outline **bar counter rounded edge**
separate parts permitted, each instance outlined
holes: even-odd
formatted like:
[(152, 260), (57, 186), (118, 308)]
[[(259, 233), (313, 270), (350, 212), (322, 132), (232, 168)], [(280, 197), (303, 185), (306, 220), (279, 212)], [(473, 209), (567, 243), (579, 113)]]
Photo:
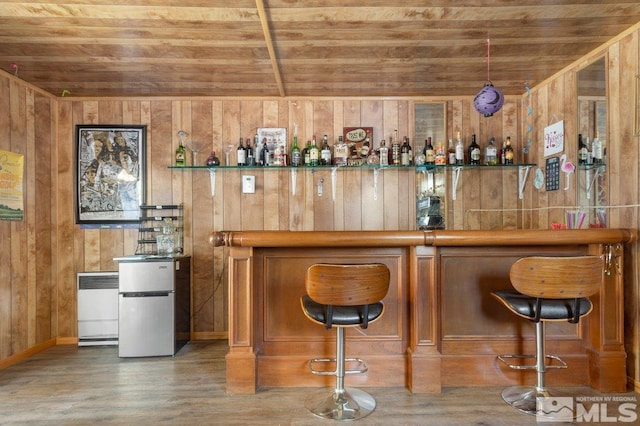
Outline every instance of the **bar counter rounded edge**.
[(449, 246), (488, 246), (499, 245), (503, 246), (534, 245), (597, 244), (631, 243), (637, 240), (637, 231), (626, 229), (578, 229), (574, 230), (501, 230), (423, 231), (224, 231), (212, 232), (208, 240), (213, 246), (244, 247), (349, 247), (412, 246), (422, 245), (444, 247)]

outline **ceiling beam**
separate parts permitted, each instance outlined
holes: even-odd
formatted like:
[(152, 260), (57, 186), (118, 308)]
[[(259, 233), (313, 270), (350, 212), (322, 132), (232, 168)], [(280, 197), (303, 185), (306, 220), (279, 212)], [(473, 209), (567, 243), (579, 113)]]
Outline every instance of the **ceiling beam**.
[(256, 0), (256, 4), (265, 40), (271, 62), (274, 75), (278, 88), (280, 96), (284, 97), (285, 93), (279, 68), (273, 45), (269, 23), (267, 19), (266, 13), (263, 0)]

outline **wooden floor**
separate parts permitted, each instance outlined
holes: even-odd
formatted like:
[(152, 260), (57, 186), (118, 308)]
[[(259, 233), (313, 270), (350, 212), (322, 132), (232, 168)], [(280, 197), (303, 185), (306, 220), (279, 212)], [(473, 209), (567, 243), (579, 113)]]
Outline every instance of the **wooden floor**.
[[(225, 395), (225, 356), (227, 349), (226, 341), (205, 342), (191, 342), (174, 357), (142, 358), (118, 358), (117, 347), (78, 347), (69, 345), (52, 347), (20, 363), (0, 371), (0, 424), (59, 425), (115, 424), (158, 425), (324, 425), (337, 423), (315, 417), (304, 408), (305, 397), (319, 390), (310, 388), (265, 389), (254, 395)], [(370, 416), (356, 423), (364, 425), (537, 425), (535, 417), (521, 414), (502, 401), (499, 388), (447, 388), (440, 394), (413, 395), (403, 388), (366, 388), (377, 399), (378, 407)], [(578, 396), (597, 396), (590, 388), (570, 389)], [(636, 393), (623, 394), (635, 399)]]

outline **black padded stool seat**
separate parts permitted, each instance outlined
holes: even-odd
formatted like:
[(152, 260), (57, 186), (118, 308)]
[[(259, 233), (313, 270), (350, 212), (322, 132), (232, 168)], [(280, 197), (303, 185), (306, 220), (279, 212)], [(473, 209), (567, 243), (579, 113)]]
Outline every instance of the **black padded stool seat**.
[(520, 316), (533, 321), (539, 316), (540, 319), (557, 321), (564, 320), (574, 321), (577, 313), (578, 318), (588, 314), (592, 309), (592, 304), (588, 298), (568, 299), (540, 299), (540, 305), (538, 308), (536, 299), (513, 290), (499, 290), (492, 293), (510, 310)]
[[(305, 405), (314, 415), (324, 418), (343, 421), (355, 420), (367, 416), (375, 409), (376, 403), (374, 397), (359, 389), (344, 387), (344, 374), (366, 373), (369, 367), (363, 359), (345, 357), (345, 327), (354, 327), (367, 328), (369, 324), (381, 317), (384, 311), (383, 299), (389, 289), (390, 271), (385, 264), (315, 264), (308, 268), (305, 278), (305, 288), (308, 294), (301, 296), (302, 311), (312, 321), (322, 325), (327, 329), (336, 328), (336, 358), (316, 358), (309, 361), (311, 373), (319, 375), (331, 375), (336, 377), (336, 386), (328, 396), (325, 390), (320, 395), (313, 395), (306, 400)], [(335, 364), (335, 370), (319, 369), (315, 366)], [(347, 370), (344, 365), (347, 361), (357, 366)]]
[(305, 313), (309, 318), (319, 323), (324, 324), (328, 330), (334, 326), (360, 326), (363, 328), (367, 328), (369, 322), (372, 322), (382, 315), (384, 308), (383, 304), (380, 302), (374, 304), (350, 306), (341, 306), (323, 305), (312, 300), (308, 295), (304, 295), (301, 299), (302, 306)]
[[(604, 260), (599, 256), (552, 257), (534, 256), (519, 259), (512, 265), (509, 276), (514, 289), (496, 291), (491, 294), (513, 313), (535, 323), (536, 351), (535, 355), (523, 355), (519, 354), (499, 355), (497, 359), (513, 369), (522, 370), (535, 370), (537, 375), (537, 386), (513, 386), (503, 390), (502, 397), (507, 403), (524, 413), (563, 421), (572, 419), (562, 418), (556, 410), (544, 405), (545, 401), (554, 402), (546, 398), (559, 396), (546, 389), (545, 376), (547, 370), (555, 368), (567, 368), (567, 364), (557, 356), (545, 354), (545, 322), (550, 321), (567, 321), (577, 324), (581, 318), (591, 312), (592, 304), (588, 298), (599, 290), (603, 282)], [(515, 358), (535, 358), (535, 365), (525, 365), (509, 362)]]

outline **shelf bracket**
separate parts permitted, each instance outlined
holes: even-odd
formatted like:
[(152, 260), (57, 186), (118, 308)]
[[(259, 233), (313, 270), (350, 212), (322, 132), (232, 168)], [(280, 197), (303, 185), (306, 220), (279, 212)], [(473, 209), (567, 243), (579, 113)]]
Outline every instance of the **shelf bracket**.
[(459, 179), (461, 175), (463, 167), (454, 167), (452, 171), (453, 175), (452, 176), (452, 200), (456, 200), (457, 194), (457, 190)]
[(378, 184), (379, 168), (374, 168), (373, 171), (373, 199), (377, 201), (378, 197)]
[(291, 171), (291, 186), (292, 184), (291, 192), (294, 197), (296, 195), (297, 177), (297, 170), (296, 168), (292, 168)]
[(337, 182), (337, 172), (338, 168), (336, 167), (332, 167), (331, 172), (331, 176), (332, 196), (332, 201), (335, 202), (336, 194), (337, 186), (336, 188)]
[(215, 186), (216, 170), (212, 168), (209, 168), (210, 180), (210, 185), (211, 197), (213, 198), (215, 195)]
[(604, 166), (600, 166), (595, 169), (595, 172), (591, 178), (589, 178), (589, 169), (586, 170), (586, 178), (587, 182), (586, 189), (586, 199), (591, 199), (591, 192), (595, 183), (596, 179), (604, 172)]
[(523, 199), (524, 188), (525, 188), (528, 175), (530, 170), (532, 166), (531, 165), (528, 165), (524, 166), (519, 166), (518, 169), (519, 173), (518, 180), (518, 197), (519, 199)]

